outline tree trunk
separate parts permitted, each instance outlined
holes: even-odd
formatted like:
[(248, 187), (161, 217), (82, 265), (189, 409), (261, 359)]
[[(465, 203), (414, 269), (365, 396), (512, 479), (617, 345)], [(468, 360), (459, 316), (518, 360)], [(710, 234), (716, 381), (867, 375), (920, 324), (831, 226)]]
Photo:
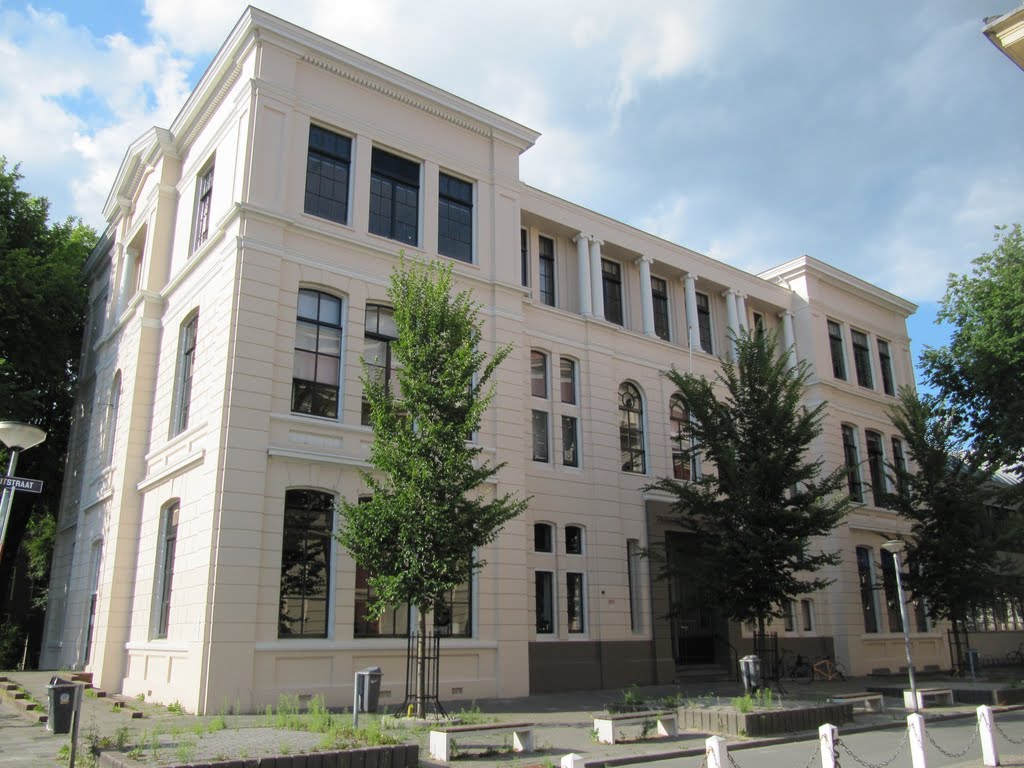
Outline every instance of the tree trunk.
[(954, 654), (956, 670), (961, 677), (964, 673), (965, 651), (963, 645), (961, 632), (964, 625), (962, 621), (959, 617), (951, 617), (952, 630), (954, 646)]
[(426, 658), (426, 634), (427, 626), (425, 609), (421, 607), (418, 611), (418, 628), (416, 658), (416, 717), (422, 719), (426, 718), (427, 695), (426, 684), (427, 679)]
[(766, 624), (763, 616), (759, 616), (757, 622), (757, 633), (755, 637), (754, 644), (755, 652), (758, 656), (760, 661), (760, 687), (766, 687), (766, 682), (768, 678), (768, 663), (774, 665), (774, 661), (767, 658), (767, 649)]

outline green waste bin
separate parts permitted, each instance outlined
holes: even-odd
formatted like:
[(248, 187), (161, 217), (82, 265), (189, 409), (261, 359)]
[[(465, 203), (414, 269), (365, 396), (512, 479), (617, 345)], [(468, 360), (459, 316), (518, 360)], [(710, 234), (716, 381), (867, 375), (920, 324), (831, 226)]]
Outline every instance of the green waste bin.
[(54, 675), (47, 687), (48, 695), (48, 710), (47, 729), (56, 734), (66, 734), (70, 732), (76, 701), (77, 684)]

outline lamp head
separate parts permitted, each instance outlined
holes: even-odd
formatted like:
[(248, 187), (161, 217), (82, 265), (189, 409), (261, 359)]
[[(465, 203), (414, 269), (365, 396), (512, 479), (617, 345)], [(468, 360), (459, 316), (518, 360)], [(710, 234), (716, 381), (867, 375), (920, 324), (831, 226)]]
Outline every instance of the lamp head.
[(46, 432), (40, 428), (19, 422), (11, 421), (0, 421), (0, 441), (9, 448), (16, 451), (23, 451), (42, 443), (46, 437)]
[(880, 548), (894, 554), (902, 553), (906, 548), (906, 542), (896, 539), (885, 541)]

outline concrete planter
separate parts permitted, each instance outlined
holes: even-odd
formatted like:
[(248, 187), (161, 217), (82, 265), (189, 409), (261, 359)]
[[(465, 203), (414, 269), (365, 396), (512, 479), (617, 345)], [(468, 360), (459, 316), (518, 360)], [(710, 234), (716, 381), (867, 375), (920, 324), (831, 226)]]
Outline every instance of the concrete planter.
[(766, 736), (815, 730), (824, 723), (840, 724), (853, 720), (853, 704), (842, 703), (742, 713), (731, 707), (690, 708), (678, 707), (679, 730), (696, 731), (738, 736)]
[[(187, 764), (171, 766), (167, 768), (418, 768), (419, 745), (404, 745), (372, 747), (339, 751), (331, 751), (283, 756), (255, 757), (222, 761), (212, 761), (198, 760)], [(127, 758), (122, 754), (103, 753), (97, 763), (102, 768), (135, 768), (146, 763)]]

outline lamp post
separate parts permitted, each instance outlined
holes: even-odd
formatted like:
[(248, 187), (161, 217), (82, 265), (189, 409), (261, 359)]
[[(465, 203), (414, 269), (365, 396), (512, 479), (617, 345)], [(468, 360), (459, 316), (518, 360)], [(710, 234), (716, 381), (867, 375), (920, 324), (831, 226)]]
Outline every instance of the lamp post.
[(881, 545), (882, 549), (892, 554), (894, 558), (894, 566), (896, 578), (897, 593), (899, 602), (902, 621), (906, 655), (908, 663), (908, 673), (913, 705), (913, 711), (917, 715), (919, 708), (911, 646), (908, 615), (901, 574), (902, 568), (900, 554), (905, 550), (906, 544), (900, 540), (889, 540)]
[[(9, 421), (0, 421), (0, 441), (10, 450), (10, 455), (6, 478), (14, 477), (18, 458), (21, 452), (37, 445), (45, 440), (46, 432), (39, 428), (19, 422)], [(9, 516), (10, 509), (13, 499), (14, 489), (10, 487), (5, 487), (0, 498), (0, 560), (2, 560), (3, 548)]]

